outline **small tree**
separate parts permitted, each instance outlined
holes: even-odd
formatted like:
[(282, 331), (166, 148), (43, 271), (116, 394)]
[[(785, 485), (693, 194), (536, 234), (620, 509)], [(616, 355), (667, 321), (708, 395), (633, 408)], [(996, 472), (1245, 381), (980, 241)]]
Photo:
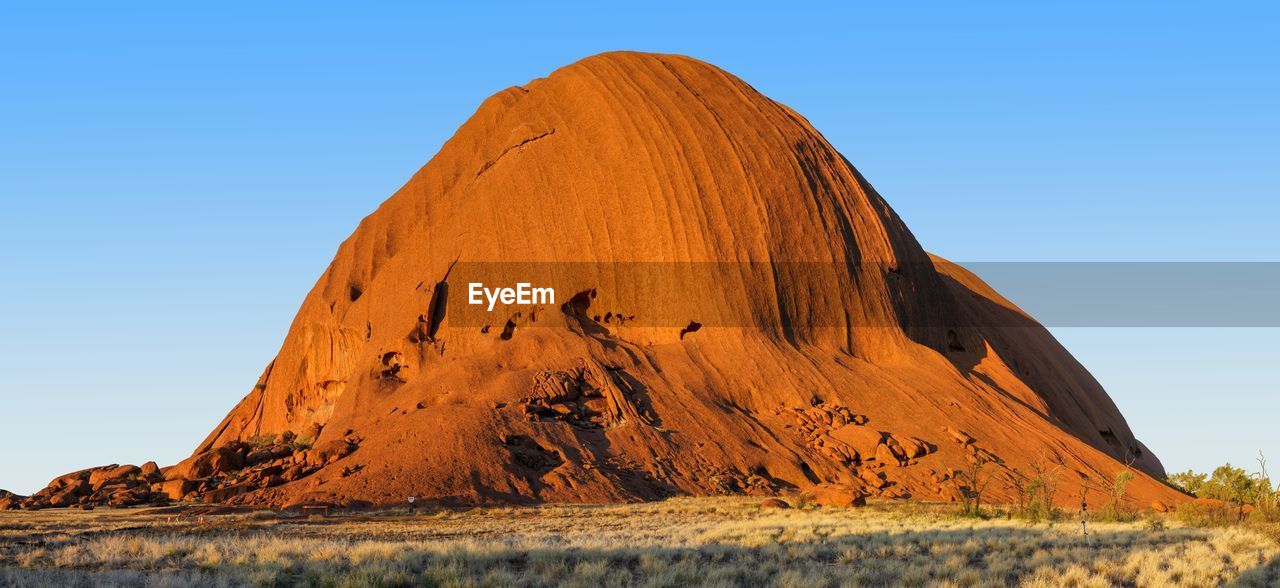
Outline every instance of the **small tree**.
[(1167, 482), (1179, 489), (1193, 496), (1198, 496), (1207, 480), (1207, 475), (1198, 473), (1191, 470), (1184, 472), (1171, 474), (1167, 478)]
[(1232, 466), (1228, 463), (1215, 469), (1201, 489), (1201, 496), (1221, 500), (1230, 504), (1236, 508), (1238, 520), (1244, 517), (1244, 505), (1254, 503), (1258, 497), (1260, 484), (1257, 479), (1249, 474), (1244, 469)]
[(1006, 484), (1006, 489), (1010, 490), (1016, 497), (1016, 513), (1020, 516), (1028, 516), (1030, 499), (1034, 491), (1033, 484), (1030, 479), (1018, 472), (1015, 471), (1010, 474), (1009, 480)]
[(1132, 467), (1132, 460), (1126, 462), (1124, 468), (1116, 472), (1113, 478), (1103, 480), (1097, 484), (1097, 488), (1108, 498), (1100, 514), (1104, 520), (1120, 520), (1127, 517), (1129, 513), (1123, 504), (1126, 499), (1127, 488), (1134, 478)]
[(1059, 458), (1051, 459), (1042, 454), (1041, 458), (1028, 466), (1029, 475), (1015, 474), (1015, 479), (1009, 486), (1018, 495), (1018, 515), (1037, 523), (1044, 519), (1054, 520), (1056, 509), (1055, 503), (1059, 476), (1062, 465)]
[(1273, 486), (1268, 474), (1265, 455), (1259, 450), (1258, 462), (1260, 471), (1255, 475), (1257, 487), (1256, 491), (1257, 497), (1255, 504), (1261, 517), (1268, 521), (1280, 517), (1280, 491)]
[(976, 452), (968, 456), (969, 464), (964, 470), (955, 472), (952, 476), (952, 481), (962, 501), (963, 514), (981, 517), (981, 496), (991, 481), (991, 476), (983, 471), (989, 462), (982, 454)]
[(1036, 491), (1032, 498), (1031, 504), (1033, 508), (1042, 509), (1045, 516), (1052, 520), (1055, 515), (1056, 508), (1055, 503), (1060, 476), (1063, 466), (1060, 456), (1055, 455), (1051, 458), (1043, 455), (1038, 461), (1030, 466), (1033, 472), (1032, 483)]
[(1128, 485), (1132, 482), (1134, 475), (1132, 470), (1127, 468), (1117, 472), (1110, 486), (1110, 491), (1107, 508), (1106, 516), (1111, 519), (1116, 520), (1121, 518), (1124, 511), (1123, 503), (1127, 490)]

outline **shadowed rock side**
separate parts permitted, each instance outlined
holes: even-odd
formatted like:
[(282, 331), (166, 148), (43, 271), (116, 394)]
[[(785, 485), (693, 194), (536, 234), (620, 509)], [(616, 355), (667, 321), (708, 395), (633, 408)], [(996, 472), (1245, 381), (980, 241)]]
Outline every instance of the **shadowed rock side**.
[[(1012, 499), (1017, 480), (1038, 468), (1058, 473), (1060, 502), (1078, 501), (1080, 488), (1112, 478), (1126, 461), (1147, 474), (1164, 474), (1095, 380), (1039, 325), (963, 269), (926, 254), (886, 202), (805, 119), (716, 67), (683, 56), (609, 52), (489, 97), (425, 167), (358, 226), (304, 302), (275, 360), (254, 388), (185, 462), (160, 472), (172, 495), (271, 505), (310, 500), (400, 503), (409, 495), (445, 503), (644, 500), (676, 494), (774, 493), (817, 487), (858, 495), (952, 501), (967, 489), (961, 475), (974, 460), (988, 461), (985, 500)], [(602, 324), (590, 309), (612, 309), (643, 318), (646, 308), (616, 309), (609, 280), (582, 284), (582, 294), (560, 308), (498, 316), (490, 329), (451, 324), (442, 309), (450, 270), (458, 261), (749, 262), (774, 268), (767, 288), (726, 280), (717, 292), (688, 293), (708, 310), (727, 301), (750, 310), (746, 327), (703, 326), (694, 315), (683, 329)], [(799, 266), (782, 262), (821, 262), (849, 269), (824, 291), (797, 288)], [(1143, 504), (1184, 498), (1146, 475), (1139, 475), (1128, 493)], [(217, 453), (221, 466), (195, 464)]]

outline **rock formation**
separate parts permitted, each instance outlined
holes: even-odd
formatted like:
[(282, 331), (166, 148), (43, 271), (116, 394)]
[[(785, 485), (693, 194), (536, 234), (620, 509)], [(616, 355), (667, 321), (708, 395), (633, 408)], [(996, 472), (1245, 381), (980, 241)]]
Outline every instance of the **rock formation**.
[[(437, 503), (628, 502), (682, 494), (774, 494), (807, 491), (849, 504), (872, 497), (955, 501), (981, 484), (986, 502), (1013, 500), (1021, 484), (1036, 476), (1053, 476), (1062, 504), (1098, 490), (1124, 466), (1139, 472), (1128, 493), (1138, 505), (1186, 499), (1154, 478), (1164, 474), (1155, 456), (1139, 443), (1104, 390), (1040, 325), (969, 272), (926, 253), (882, 197), (802, 116), (720, 69), (688, 57), (624, 52), (596, 55), (491, 97), (409, 182), (360, 223), (303, 303), (279, 351), (253, 388), (185, 462), (159, 471), (109, 469), (60, 477), (32, 506), (171, 498), (278, 506), (303, 500), (400, 504), (409, 496)], [(519, 274), (520, 268), (563, 275), (556, 305), (520, 310), (505, 306), (479, 319), (460, 303), (468, 286), (462, 273), (486, 264)], [(620, 264), (644, 268), (715, 266), (707, 283), (637, 284), (608, 273)]]

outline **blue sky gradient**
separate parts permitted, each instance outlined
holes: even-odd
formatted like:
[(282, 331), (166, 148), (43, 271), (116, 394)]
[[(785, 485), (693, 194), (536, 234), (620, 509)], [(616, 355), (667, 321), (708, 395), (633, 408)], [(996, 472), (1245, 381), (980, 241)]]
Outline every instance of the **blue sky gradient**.
[[(221, 3), (204, 9), (159, 3), (0, 5), (0, 370), (0, 487), (27, 493), (59, 473), (103, 463), (174, 462), (184, 457), (251, 386), (276, 351), (302, 298), (356, 224), (421, 166), (488, 95), (602, 50), (629, 49), (687, 54), (717, 64), (806, 116), (888, 199), (927, 249), (957, 261), (1280, 261), (1279, 223), (1280, 11), (1268, 4), (940, 3), (889, 9), (884, 3), (758, 10), (746, 4), (647, 3), (642, 10), (609, 10), (598, 4), (491, 3), (474, 9), (389, 3), (359, 7), (322, 3)], [(1172, 469), (1208, 469), (1227, 460), (1248, 466), (1260, 448), (1280, 460), (1274, 329), (1054, 329), (1067, 347), (1103, 382), (1138, 434)]]

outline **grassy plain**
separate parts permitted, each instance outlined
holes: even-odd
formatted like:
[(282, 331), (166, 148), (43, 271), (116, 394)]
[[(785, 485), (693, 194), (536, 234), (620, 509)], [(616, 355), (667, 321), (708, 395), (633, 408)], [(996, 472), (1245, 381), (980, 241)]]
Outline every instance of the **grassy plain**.
[(874, 504), (860, 509), (823, 508), (761, 509), (759, 498), (679, 498), (657, 503), (599, 506), (584, 505), (302, 516), (263, 512), (199, 516), (197, 509), (177, 516), (149, 509), (72, 511), (0, 512), (0, 585), (126, 586), (422, 586), (1007, 586), (1280, 586), (1280, 546), (1272, 539), (1242, 528), (1186, 529), (1172, 520), (1143, 520), (1127, 523), (1091, 523), (1088, 539), (1081, 535), (1078, 523), (1036, 524), (1002, 518), (978, 519), (958, 517), (948, 506)]

